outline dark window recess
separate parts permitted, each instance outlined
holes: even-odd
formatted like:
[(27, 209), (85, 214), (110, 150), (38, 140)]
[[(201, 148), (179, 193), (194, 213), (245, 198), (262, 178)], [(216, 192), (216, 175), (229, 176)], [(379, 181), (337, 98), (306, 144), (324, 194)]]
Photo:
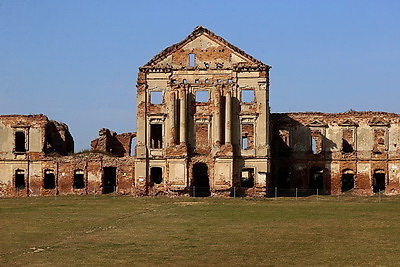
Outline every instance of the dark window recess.
[(163, 144), (162, 143), (162, 124), (151, 124), (150, 135), (151, 133), (150, 140), (151, 144), (151, 148), (156, 149), (161, 149)]
[(311, 145), (312, 153), (315, 154), (313, 155), (318, 154), (317, 149), (317, 142), (315, 138), (313, 136), (311, 139)]
[(243, 168), (241, 174), (241, 187), (254, 187), (254, 169), (252, 168)]
[(254, 90), (242, 90), (241, 92), (242, 102), (245, 103), (253, 103), (255, 98), (254, 95)]
[(378, 170), (377, 172), (376, 170), (373, 176), (373, 192), (376, 193), (380, 191), (384, 191), (385, 189), (385, 183), (386, 185), (385, 178), (385, 174), (383, 170)]
[(354, 174), (352, 170), (345, 170), (342, 175), (342, 192), (345, 192), (354, 189)]
[(194, 67), (195, 65), (195, 54), (191, 53), (189, 55), (189, 65), (190, 67)]
[(310, 169), (310, 173), (309, 188), (312, 189), (323, 189), (324, 183), (323, 169), (318, 167), (315, 167)]
[(55, 178), (54, 171), (52, 170), (45, 170), (44, 173), (44, 179), (43, 188), (46, 189), (54, 189), (55, 187)]
[(160, 184), (162, 181), (162, 168), (160, 167), (152, 167), (150, 170), (150, 174), (151, 182), (155, 184)]
[(208, 171), (208, 166), (204, 163), (195, 163), (193, 167), (193, 183), (194, 189), (192, 193), (196, 197), (207, 197), (211, 195), (209, 182)]
[(74, 174), (74, 178), (73, 187), (76, 189), (81, 189), (85, 187), (84, 178), (84, 171), (82, 170), (75, 170)]
[(290, 169), (288, 168), (280, 168), (278, 172), (278, 187), (280, 188), (289, 189), (290, 187), (290, 175), (291, 177)]
[(115, 191), (117, 182), (116, 177), (116, 167), (104, 167), (103, 170), (103, 192), (104, 194), (111, 193)]
[(354, 151), (353, 147), (347, 140), (343, 139), (342, 140), (342, 151), (345, 153), (352, 153)]
[(18, 152), (26, 152), (25, 141), (25, 133), (21, 131), (17, 131), (16, 133), (15, 131), (15, 151)]
[(25, 187), (25, 177), (24, 170), (16, 170), (15, 173), (15, 188), (20, 189), (24, 189)]
[(153, 104), (162, 104), (163, 98), (163, 93), (160, 91), (152, 91), (150, 94), (150, 103)]

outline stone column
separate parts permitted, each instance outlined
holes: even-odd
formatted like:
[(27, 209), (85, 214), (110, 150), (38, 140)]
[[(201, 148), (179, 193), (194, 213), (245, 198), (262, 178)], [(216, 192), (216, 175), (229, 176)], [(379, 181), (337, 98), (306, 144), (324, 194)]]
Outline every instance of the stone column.
[(215, 143), (216, 145), (220, 145), (221, 141), (221, 127), (223, 127), (221, 124), (220, 107), (221, 109), (220, 103), (221, 105), (221, 99), (220, 90), (218, 89), (216, 90), (215, 107), (214, 114), (215, 118), (216, 130), (215, 135), (216, 133), (215, 139)]
[(186, 142), (186, 131), (187, 133), (186, 126), (186, 117), (187, 109), (186, 105), (187, 97), (185, 87), (181, 88), (180, 109), (180, 144), (185, 144)]
[(225, 142), (226, 144), (230, 144), (231, 142), (231, 93), (229, 90), (226, 94), (226, 98), (225, 103), (226, 101), (225, 110)]

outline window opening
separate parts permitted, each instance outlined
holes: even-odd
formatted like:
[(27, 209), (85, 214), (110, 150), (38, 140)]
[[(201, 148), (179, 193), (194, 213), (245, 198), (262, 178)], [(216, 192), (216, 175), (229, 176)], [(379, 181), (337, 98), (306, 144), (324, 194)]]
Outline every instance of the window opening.
[(342, 192), (345, 192), (354, 189), (354, 173), (353, 171), (348, 169), (349, 170), (344, 170), (342, 176), (342, 188), (341, 186)]
[(222, 80), (221, 79), (217, 79), (217, 82), (220, 83), (221, 83)]
[(217, 65), (216, 63), (217, 69), (221, 69), (222, 68), (222, 64), (221, 63), (217, 63)]
[(254, 187), (254, 169), (252, 168), (243, 168), (241, 174), (241, 187)]
[(207, 63), (205, 63), (205, 67), (208, 68), (209, 68), (209, 64)]
[(150, 135), (151, 148), (156, 149), (161, 149), (163, 145), (162, 142), (162, 124), (151, 124), (150, 132), (151, 136)]
[(206, 78), (205, 83), (209, 83), (209, 80), (207, 79)]
[(196, 78), (195, 83), (198, 84), (199, 82), (198, 78), (197, 80)]
[(250, 103), (254, 102), (254, 90), (243, 90), (241, 91), (242, 101), (244, 103)]
[(187, 80), (185, 79), (183, 79), (183, 83), (186, 84), (187, 82)]
[(117, 182), (116, 179), (116, 167), (104, 167), (103, 170), (103, 192), (104, 194), (111, 193), (115, 191)]
[(373, 192), (376, 193), (380, 191), (384, 191), (385, 189), (386, 182), (385, 181), (385, 174), (384, 170), (376, 170), (373, 175)]
[(311, 141), (312, 145), (311, 143), (312, 153), (315, 154), (313, 155), (318, 154), (317, 149), (317, 141), (316, 141), (314, 136), (313, 138), (312, 136)]
[(190, 67), (194, 67), (195, 65), (195, 54), (191, 53), (189, 55), (189, 65)]
[(54, 189), (55, 187), (55, 179), (54, 170), (45, 170), (44, 173), (44, 181), (43, 188), (46, 189)]
[(310, 189), (323, 189), (324, 182), (323, 175), (323, 168), (317, 167), (315, 167), (310, 169), (310, 178), (309, 185)]
[(136, 143), (136, 137), (133, 137), (131, 142), (130, 149), (130, 156), (135, 156), (136, 154), (136, 149), (135, 151)]
[(248, 135), (246, 132), (244, 136), (242, 136), (242, 148), (243, 150), (247, 150), (248, 148)]
[(232, 83), (232, 79), (228, 79), (228, 83)]
[(196, 92), (196, 97), (195, 95), (196, 101), (197, 102), (208, 102), (209, 100), (209, 98), (208, 91), (204, 90), (199, 90), (197, 91)]
[(18, 152), (26, 152), (25, 142), (25, 133), (21, 131), (17, 131), (16, 133), (15, 131), (15, 151)]
[(82, 170), (75, 170), (74, 172), (74, 176), (73, 187), (76, 189), (81, 189), (85, 187), (84, 178), (84, 171)]
[(351, 129), (345, 129), (347, 130), (343, 130), (342, 145), (342, 152), (345, 153), (351, 153), (354, 151), (353, 144), (353, 130)]
[(150, 103), (153, 104), (162, 104), (163, 98), (163, 93), (160, 91), (152, 91), (150, 94)]
[(15, 188), (20, 189), (24, 189), (25, 187), (25, 179), (24, 170), (16, 170), (15, 173)]
[(150, 175), (151, 183), (157, 184), (161, 184), (162, 180), (162, 168), (160, 167), (152, 167), (150, 170)]
[(207, 197), (211, 195), (209, 182), (208, 171), (208, 166), (204, 163), (195, 163), (193, 167), (193, 180), (194, 192), (194, 196), (197, 197)]

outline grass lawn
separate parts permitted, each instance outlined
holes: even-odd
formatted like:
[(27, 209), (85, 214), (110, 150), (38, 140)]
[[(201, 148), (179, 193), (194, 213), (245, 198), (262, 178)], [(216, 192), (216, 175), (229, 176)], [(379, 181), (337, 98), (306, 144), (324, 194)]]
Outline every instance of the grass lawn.
[(281, 198), (273, 199), (167, 198), (143, 198), (103, 196), (95, 198), (87, 196), (75, 199), (71, 197), (47, 197), (11, 199), (0, 199), (0, 266), (71, 266), (75, 265), (98, 266), (161, 266), (204, 266), (209, 265), (232, 266), (351, 266), (398, 266), (400, 262), (400, 198), (386, 198), (379, 202), (366, 199), (346, 201), (320, 200), (297, 201)]

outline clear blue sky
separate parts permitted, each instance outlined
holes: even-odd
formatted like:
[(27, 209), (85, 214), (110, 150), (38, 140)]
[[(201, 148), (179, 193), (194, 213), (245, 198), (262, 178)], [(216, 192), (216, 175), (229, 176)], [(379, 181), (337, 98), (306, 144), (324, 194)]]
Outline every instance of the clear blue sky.
[(330, 0), (221, 1), (215, 0), (194, 1), (52, 0), (0, 0), (0, 114), (45, 114), (51, 119), (68, 123), (76, 144), (75, 151), (90, 147), (90, 140), (97, 137), (99, 129), (105, 127), (120, 133), (135, 130), (136, 70), (163, 49), (182, 40), (198, 25), (203, 25), (256, 58), (271, 66), (270, 106), (272, 112), (311, 111), (332, 112), (343, 112), (349, 109), (383, 111), (400, 113), (400, 0)]

